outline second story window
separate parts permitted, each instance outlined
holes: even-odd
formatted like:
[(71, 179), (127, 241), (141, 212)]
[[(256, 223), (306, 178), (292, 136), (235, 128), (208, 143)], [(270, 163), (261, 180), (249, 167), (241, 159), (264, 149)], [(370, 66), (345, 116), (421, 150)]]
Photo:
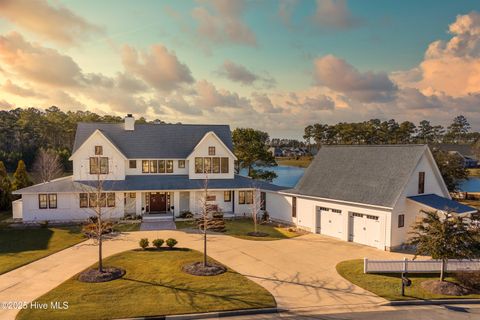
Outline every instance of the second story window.
[(101, 146), (95, 146), (95, 155), (103, 155), (103, 147)]
[(213, 158), (212, 159), (212, 172), (215, 173), (220, 173), (220, 158), (216, 157), (215, 157)]
[(165, 173), (165, 160), (158, 160), (158, 168), (159, 168), (158, 172), (161, 173)]
[(185, 168), (185, 160), (178, 160), (178, 167), (181, 168)]
[(150, 160), (150, 173), (157, 173), (158, 171), (158, 166), (157, 168), (158, 162), (157, 160)]
[(166, 172), (169, 173), (173, 173), (173, 160), (166, 160)]
[(132, 169), (138, 168), (137, 167), (137, 161), (135, 160), (129, 160), (129, 168)]
[(90, 166), (90, 174), (108, 174), (109, 169), (108, 158), (109, 157), (90, 157), (90, 162), (89, 160)]
[(221, 173), (228, 173), (229, 171), (229, 159), (226, 157), (222, 157), (221, 160)]
[(201, 157), (196, 157), (195, 160), (195, 173), (203, 173), (204, 171), (203, 162), (203, 158)]
[(419, 172), (418, 179), (418, 194), (423, 194), (425, 191), (425, 172)]
[(142, 173), (148, 173), (149, 171), (149, 161), (147, 160), (142, 160)]
[(205, 157), (204, 160), (204, 172), (207, 173), (211, 173), (212, 171), (211, 162), (211, 158)]
[(208, 149), (208, 155), (215, 155), (215, 148), (214, 146), (210, 146)]

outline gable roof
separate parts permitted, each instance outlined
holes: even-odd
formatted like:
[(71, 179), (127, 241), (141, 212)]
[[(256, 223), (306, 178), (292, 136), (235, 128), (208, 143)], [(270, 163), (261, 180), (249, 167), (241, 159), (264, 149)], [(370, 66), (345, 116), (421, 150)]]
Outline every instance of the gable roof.
[(72, 155), (87, 140), (90, 135), (98, 129), (128, 158), (186, 158), (198, 143), (208, 132), (213, 131), (226, 146), (233, 151), (233, 146), (230, 129), (228, 125), (207, 125), (163, 124), (135, 124), (135, 130), (130, 131), (124, 130), (124, 123), (78, 123)]
[(457, 152), (464, 157), (468, 157), (470, 158), (477, 159), (473, 150), (472, 145), (468, 144), (433, 144), (429, 146), (433, 149), (438, 149), (444, 151), (451, 152), (455, 151)]
[(316, 197), (392, 208), (401, 194), (418, 162), (427, 149), (426, 145), (338, 145), (334, 146), (322, 146), (303, 176), (294, 188), (284, 192)]
[(411, 196), (407, 198), (419, 203), (427, 206), (434, 209), (444, 211), (448, 211), (450, 210), (459, 214), (470, 213), (476, 213), (478, 210), (475, 208), (465, 205), (453, 200), (447, 198), (441, 197), (435, 194), (425, 194), (423, 195)]

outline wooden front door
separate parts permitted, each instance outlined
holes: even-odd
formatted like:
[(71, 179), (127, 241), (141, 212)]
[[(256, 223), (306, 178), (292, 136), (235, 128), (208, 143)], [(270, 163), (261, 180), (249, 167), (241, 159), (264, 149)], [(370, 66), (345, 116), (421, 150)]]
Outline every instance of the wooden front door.
[(150, 193), (150, 211), (153, 212), (166, 212), (166, 193), (158, 192), (154, 193)]

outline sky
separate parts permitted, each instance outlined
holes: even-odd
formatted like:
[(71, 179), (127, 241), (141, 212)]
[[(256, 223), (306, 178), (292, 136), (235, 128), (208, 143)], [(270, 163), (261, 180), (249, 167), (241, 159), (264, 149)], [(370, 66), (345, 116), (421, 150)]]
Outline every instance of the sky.
[(88, 110), (103, 114), (143, 116), (150, 120), (159, 119), (169, 122), (230, 124), (232, 128), (252, 127), (269, 132), (271, 136), (300, 138), (307, 124), (362, 121), (374, 118), (418, 122), (426, 118), (434, 124), (448, 125), (456, 115), (464, 114), (475, 130), (480, 130), (480, 2), (472, 0), (441, 1), (329, 0), (263, 0), (259, 1), (203, 0), (194, 1), (126, 0), (0, 0), (0, 109), (6, 110), (18, 107), (47, 108), (54, 105), (64, 110)]

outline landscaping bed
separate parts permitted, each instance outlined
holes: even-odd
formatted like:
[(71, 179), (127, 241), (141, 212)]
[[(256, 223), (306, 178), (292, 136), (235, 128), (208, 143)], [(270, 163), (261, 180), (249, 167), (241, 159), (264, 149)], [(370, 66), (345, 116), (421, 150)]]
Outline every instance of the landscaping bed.
[[(238, 218), (236, 219), (225, 219), (226, 232), (221, 233), (224, 234), (248, 240), (275, 240), (292, 238), (303, 234), (289, 227), (279, 225), (274, 223), (258, 224), (257, 227), (257, 232), (263, 236), (252, 236), (248, 234), (254, 231), (254, 227), (252, 219), (244, 218)], [(195, 225), (193, 221), (177, 221), (176, 224), (177, 229), (198, 229)]]
[[(364, 269), (363, 260), (357, 259), (340, 262), (336, 267), (338, 273), (343, 277), (352, 283), (375, 294), (388, 300), (432, 299), (473, 298), (480, 299), (480, 294), (470, 294), (457, 296), (455, 295), (435, 294), (429, 291), (432, 289), (436, 290), (439, 285), (432, 282), (439, 279), (439, 274), (408, 274), (408, 278), (412, 281), (412, 285), (405, 288), (405, 296), (401, 296), (401, 274), (364, 274)], [(452, 282), (457, 280), (450, 275), (444, 280)]]
[[(16, 319), (107, 319), (194, 313), (257, 308), (269, 308), (277, 306), (273, 296), (265, 289), (252, 281), (230, 269), (225, 273), (215, 276), (196, 276), (188, 274), (182, 271), (183, 266), (202, 260), (202, 253), (193, 250), (180, 248), (175, 250), (137, 250), (127, 251), (104, 259), (104, 265), (123, 269), (127, 272), (122, 278), (107, 282), (99, 283), (84, 283), (77, 280), (77, 275), (71, 278), (38, 299), (39, 303), (54, 301), (69, 301), (69, 308), (65, 310), (50, 310), (27, 309), (20, 312)], [(212, 264), (217, 262), (210, 259)]]
[(78, 225), (73, 227), (32, 228), (24, 229), (4, 229), (0, 230), (0, 274), (7, 272), (62, 250), (86, 240)]

